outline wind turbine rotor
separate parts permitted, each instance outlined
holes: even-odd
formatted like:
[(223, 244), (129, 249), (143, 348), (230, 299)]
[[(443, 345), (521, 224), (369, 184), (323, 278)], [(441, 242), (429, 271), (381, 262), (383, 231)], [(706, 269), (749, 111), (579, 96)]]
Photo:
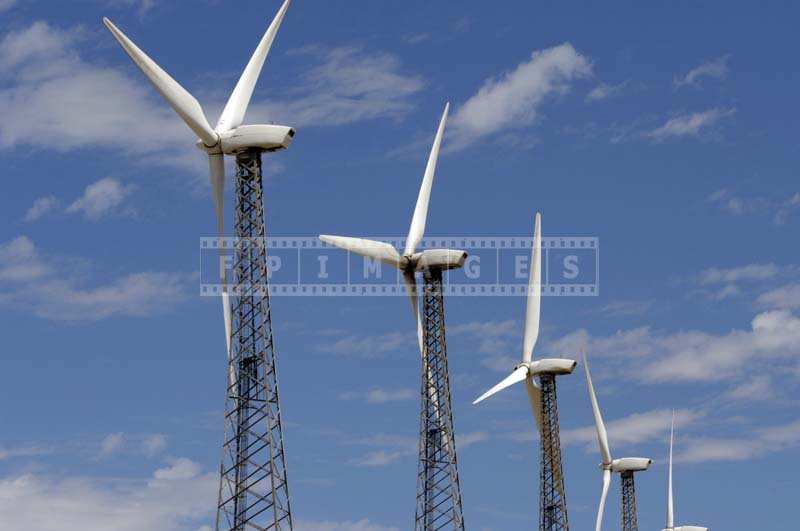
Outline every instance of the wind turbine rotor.
[(522, 361), (511, 374), (475, 400), (472, 404), (476, 404), (506, 388), (519, 382), (526, 381), (526, 391), (539, 429), (541, 429), (541, 390), (534, 378), (537, 362), (532, 361), (533, 350), (538, 337), (540, 314), (541, 284), (541, 214), (537, 212), (535, 216), (534, 239), (533, 239), (526, 311), (523, 345)]
[(258, 45), (245, 68), (228, 100), (215, 129), (219, 134), (237, 128), (242, 124), (245, 114), (264, 63), (282, 22), (291, 0), (285, 0)]
[(445, 106), (429, 156), (419, 193), (406, 242), (406, 246), (403, 254), (410, 257), (415, 251), (424, 236), (429, 203), (434, 176), (441, 144), (449, 110), (449, 101)]
[(162, 96), (187, 125), (200, 139), (206, 147), (211, 148), (219, 144), (219, 136), (211, 127), (200, 104), (197, 100), (133, 42), (107, 18), (103, 18), (103, 22), (125, 51), (151, 82)]

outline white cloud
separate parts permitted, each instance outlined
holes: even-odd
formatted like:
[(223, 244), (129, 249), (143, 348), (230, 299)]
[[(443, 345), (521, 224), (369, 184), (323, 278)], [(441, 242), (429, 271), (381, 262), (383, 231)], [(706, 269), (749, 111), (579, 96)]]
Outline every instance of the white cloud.
[(739, 438), (690, 438), (684, 443), (684, 448), (676, 453), (676, 461), (689, 462), (734, 461), (750, 460), (768, 454), (782, 451), (800, 446), (800, 421), (794, 421), (787, 424), (758, 429), (742, 428), (747, 431), (747, 435)]
[(17, 4), (17, 0), (0, 0), (0, 13), (4, 12), (9, 10)]
[(0, 447), (0, 461), (22, 457), (32, 457), (44, 455), (51, 453), (52, 449), (41, 446), (33, 445), (29, 445), (25, 446), (22, 446), (11, 448)]
[(126, 441), (123, 433), (119, 432), (107, 435), (101, 442), (100, 451), (100, 457), (104, 458), (109, 457), (121, 450)]
[(323, 345), (319, 345), (315, 348), (320, 352), (330, 353), (341, 356), (358, 357), (365, 359), (373, 359), (380, 358), (391, 352), (403, 347), (417, 349), (413, 333), (409, 333), (389, 332), (390, 333), (369, 336), (351, 335)]
[(618, 95), (626, 88), (629, 83), (627, 80), (623, 82), (615, 85), (604, 83), (600, 84), (590, 91), (586, 97), (586, 102), (598, 101), (610, 98)]
[(139, 16), (143, 16), (157, 5), (155, 0), (106, 0), (108, 4), (112, 6), (136, 8)]
[(319, 46), (309, 46), (290, 52), (313, 65), (301, 74), (286, 100), (272, 99), (262, 102), (254, 102), (248, 114), (255, 120), (276, 120), (299, 127), (310, 126), (334, 126), (381, 118), (401, 118), (415, 107), (411, 98), (422, 90), (425, 84), (420, 77), (404, 72), (399, 58), (389, 53), (347, 46), (331, 48)]
[(646, 313), (653, 307), (653, 301), (621, 301), (612, 301), (600, 308), (599, 313), (608, 316), (626, 316), (641, 315)]
[(339, 398), (343, 400), (361, 400), (371, 404), (381, 404), (389, 402), (412, 400), (418, 397), (419, 393), (417, 390), (408, 388), (398, 389), (390, 389), (374, 388), (364, 392), (356, 392), (352, 391), (340, 394)]
[(417, 451), (418, 441), (414, 438), (399, 435), (389, 434), (376, 434), (366, 437), (361, 437), (347, 441), (347, 444), (361, 446), (378, 447), (378, 449), (369, 451), (359, 456), (349, 460), (348, 464), (358, 467), (365, 467), (369, 468), (384, 467), (395, 463), (401, 460), (415, 455)]
[(58, 201), (54, 196), (50, 195), (36, 199), (33, 204), (28, 210), (23, 218), (25, 222), (33, 222), (38, 220), (45, 215), (53, 210), (57, 206)]
[(756, 305), (763, 308), (778, 309), (795, 309), (800, 308), (800, 284), (794, 283), (775, 288), (760, 295), (756, 301)]
[(588, 59), (576, 51), (570, 43), (533, 52), (530, 60), (522, 63), (515, 69), (500, 77), (487, 80), (477, 93), (471, 97), (459, 108), (450, 121), (448, 142), (451, 149), (459, 149), (486, 137), (499, 135), (531, 124), (538, 118), (541, 106), (549, 96), (567, 93), (574, 81), (591, 76), (592, 66)]
[[(665, 435), (669, 433), (673, 411), (665, 408), (641, 413), (635, 413), (619, 419), (611, 420), (605, 419), (611, 449), (617, 456), (621, 456), (624, 448), (650, 442), (663, 440)], [(597, 436), (594, 424), (585, 427), (562, 430), (561, 435), (562, 445), (584, 445), (594, 451), (597, 447)], [(702, 414), (686, 410), (675, 410), (675, 427), (681, 427), (688, 426), (701, 418)]]
[(698, 281), (701, 285), (718, 284), (726, 284), (744, 281), (761, 281), (771, 279), (776, 277), (781, 273), (781, 269), (773, 263), (766, 264), (752, 264), (731, 268), (709, 268), (702, 271), (699, 276)]
[(667, 140), (671, 138), (692, 137), (696, 138), (717, 124), (724, 118), (732, 116), (737, 111), (733, 108), (728, 109), (714, 108), (706, 111), (679, 115), (669, 119), (666, 123), (657, 128), (645, 133), (646, 137), (658, 142)]
[(771, 377), (766, 374), (757, 374), (753, 375), (748, 375), (744, 381), (731, 389), (725, 394), (725, 398), (737, 401), (745, 401), (749, 403), (757, 401), (769, 400), (775, 396), (773, 389), (773, 383)]
[(188, 281), (194, 276), (180, 273), (142, 272), (129, 274), (94, 287), (83, 287), (72, 272), (69, 263), (43, 257), (32, 241), (23, 235), (0, 245), (0, 287), (3, 291), (0, 305), (11, 307), (16, 311), (26, 310), (40, 317), (58, 321), (94, 321), (115, 316), (147, 316), (163, 313), (185, 298)]
[(82, 212), (87, 219), (95, 221), (113, 212), (120, 212), (120, 206), (124, 201), (136, 188), (132, 185), (124, 185), (118, 180), (111, 178), (104, 178), (88, 186), (85, 190), (83, 196), (79, 198), (67, 207), (67, 213), (75, 213)]
[(735, 329), (725, 333), (711, 333), (693, 330), (670, 333), (643, 328), (621, 331), (606, 337), (592, 337), (584, 330), (573, 332), (551, 343), (549, 350), (555, 354), (569, 355), (583, 347), (594, 356), (606, 356), (610, 362), (618, 361), (614, 368), (628, 377), (645, 382), (676, 382), (722, 381), (748, 372), (754, 363), (763, 370), (769, 369), (773, 363), (779, 366), (789, 359), (800, 356), (800, 319), (788, 311), (775, 310), (761, 313), (752, 318), (750, 329)]
[(462, 450), (470, 446), (480, 443), (488, 441), (490, 437), (488, 432), (482, 431), (476, 431), (478, 432), (458, 433), (456, 435), (456, 446), (457, 450)]
[(6, 243), (0, 245), (0, 281), (13, 282), (27, 282), (39, 279), (51, 273), (52, 269), (40, 256), (33, 242), (27, 236), (20, 236)]
[(698, 86), (701, 80), (705, 78), (722, 79), (726, 78), (729, 72), (728, 63), (730, 55), (725, 55), (702, 64), (699, 66), (690, 70), (687, 74), (679, 78), (675, 78), (674, 83), (675, 87), (692, 86)]
[(800, 193), (796, 193), (784, 198), (746, 197), (734, 195), (729, 189), (721, 189), (714, 192), (709, 196), (708, 201), (714, 204), (721, 210), (734, 215), (741, 215), (759, 212), (768, 212), (773, 213), (773, 222), (777, 225), (785, 225), (800, 206)]
[(25, 474), (0, 478), (0, 520), (7, 529), (27, 529), (34, 531), (145, 531), (157, 529), (161, 531), (196, 531), (199, 527), (212, 521), (219, 479), (213, 474), (201, 474), (198, 466), (186, 464), (188, 460), (178, 460), (170, 466), (158, 470), (149, 478), (127, 478), (67, 477), (39, 474)]
[(299, 531), (399, 531), (397, 527), (386, 526), (373, 523), (367, 519), (361, 519), (357, 521), (334, 522), (332, 521), (310, 521), (298, 520), (294, 527)]
[(142, 448), (146, 456), (152, 457), (164, 451), (167, 445), (167, 437), (162, 434), (153, 434), (145, 437), (142, 443)]
[(59, 151), (96, 147), (110, 148), (137, 154), (172, 153), (176, 150), (195, 151), (192, 134), (154, 94), (149, 84), (139, 76), (132, 76), (84, 61), (79, 55), (77, 45), (82, 36), (77, 30), (65, 31), (40, 20), (25, 29), (6, 33), (0, 42), (0, 72), (8, 82), (0, 90), (0, 113), (4, 118), (0, 124), (0, 147), (8, 149), (20, 146), (42, 147)]

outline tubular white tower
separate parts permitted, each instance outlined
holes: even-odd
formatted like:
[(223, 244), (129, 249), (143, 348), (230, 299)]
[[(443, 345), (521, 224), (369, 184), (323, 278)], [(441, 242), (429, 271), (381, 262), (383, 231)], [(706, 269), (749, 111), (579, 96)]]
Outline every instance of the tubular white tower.
[(595, 531), (601, 531), (604, 509), (612, 473), (619, 473), (621, 477), (622, 511), (622, 531), (638, 531), (638, 523), (636, 509), (634, 481), (633, 473), (647, 470), (652, 462), (650, 458), (612, 458), (606, 429), (596, 396), (587, 360), (584, 353), (584, 365), (587, 382), (596, 428), (599, 448), (602, 457), (603, 485), (601, 497), (597, 515)]
[(179, 116), (198, 137), (197, 146), (207, 153), (220, 248), (224, 248), (224, 217), (223, 213), (225, 178), (224, 155), (234, 155), (237, 160), (235, 214), (234, 280), (238, 289), (229, 295), (227, 274), (221, 270), (222, 299), (228, 363), (224, 437), (217, 514), (217, 530), (243, 531), (247, 529), (290, 530), (292, 526), (278, 390), (276, 360), (271, 322), (263, 209), (261, 153), (286, 149), (293, 139), (295, 129), (280, 125), (242, 125), (252, 95), (263, 65), (290, 3), (285, 0), (257, 46), (233, 91), (215, 127), (211, 127), (198, 101), (139, 48), (108, 19), (103, 22), (125, 51)]
[(540, 494), (539, 521), (541, 530), (559, 531), (568, 529), (568, 522), (562, 466), (555, 380), (556, 376), (571, 374), (576, 366), (576, 361), (569, 359), (549, 358), (534, 360), (533, 353), (539, 332), (541, 297), (541, 216), (538, 212), (535, 217), (534, 237), (533, 241), (521, 363), (516, 366), (512, 373), (473, 402), (474, 405), (516, 383), (525, 381), (527, 394), (540, 435)]
[[(323, 242), (395, 267), (402, 272), (417, 330), (418, 343), (422, 359), (421, 384), (421, 410), (417, 500), (415, 519), (415, 530), (428, 531), (449, 529), (464, 530), (452, 413), (445, 337), (442, 271), (462, 267), (467, 255), (465, 251), (446, 249), (429, 249), (417, 252), (424, 235), (433, 181), (449, 108), (446, 103), (433, 143), (416, 203), (404, 249), (402, 255), (390, 243), (342, 236), (319, 235)], [(422, 273), (424, 282), (421, 317), (416, 273)]]
[(673, 412), (670, 435), (669, 459), (668, 482), (667, 519), (666, 528), (662, 531), (708, 531), (709, 528), (698, 526), (674, 526), (674, 519), (673, 486), (673, 455), (674, 433), (674, 410)]

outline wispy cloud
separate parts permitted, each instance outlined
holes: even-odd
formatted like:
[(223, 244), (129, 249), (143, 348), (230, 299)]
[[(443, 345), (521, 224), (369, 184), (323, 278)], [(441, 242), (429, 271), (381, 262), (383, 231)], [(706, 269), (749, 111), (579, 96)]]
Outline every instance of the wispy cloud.
[[(662, 441), (669, 432), (672, 418), (672, 409), (658, 409), (641, 413), (635, 413), (622, 418), (605, 421), (612, 450), (618, 457), (624, 448), (656, 441)], [(564, 445), (583, 445), (592, 451), (597, 451), (597, 434), (595, 425), (584, 426), (586, 427), (561, 430), (561, 440)], [(684, 409), (675, 411), (675, 427), (684, 427), (696, 422), (703, 414)]]
[(792, 310), (800, 308), (800, 284), (796, 283), (790, 283), (768, 291), (759, 295), (756, 301), (756, 305), (761, 308), (774, 309)]
[(125, 438), (123, 433), (119, 432), (110, 434), (103, 438), (100, 445), (99, 457), (104, 458), (110, 457), (122, 449), (125, 442)]
[(773, 214), (773, 222), (777, 225), (785, 225), (800, 207), (800, 193), (795, 193), (787, 197), (779, 198), (769, 198), (761, 196), (748, 196), (738, 195), (727, 189), (719, 189), (709, 195), (707, 201), (721, 210), (730, 214), (738, 216), (760, 212), (769, 212)]
[(373, 388), (363, 392), (350, 391), (340, 394), (339, 398), (343, 400), (354, 400), (363, 401), (369, 404), (382, 404), (392, 402), (412, 400), (418, 397), (419, 393), (417, 390), (408, 388), (394, 389)]
[(298, 520), (294, 528), (298, 531), (399, 531), (397, 527), (386, 526), (371, 522), (370, 519), (359, 519), (361, 520), (336, 522), (337, 521), (310, 521)]
[(645, 137), (657, 142), (665, 141), (669, 139), (690, 137), (697, 138), (713, 129), (722, 120), (735, 114), (736, 108), (722, 109), (724, 108), (713, 108), (705, 111), (683, 114), (670, 118), (662, 125), (650, 131), (645, 133)]
[(17, 0), (0, 0), (0, 13), (7, 11), (14, 7), (17, 3)]
[(418, 442), (415, 438), (393, 434), (376, 434), (370, 436), (357, 438), (346, 441), (349, 445), (373, 447), (373, 449), (348, 461), (351, 466), (370, 468), (384, 467), (410, 457), (416, 454)]
[(617, 96), (622, 93), (629, 84), (629, 79), (621, 83), (615, 84), (601, 83), (589, 92), (586, 97), (586, 101), (589, 102), (604, 100)]
[(607, 316), (613, 317), (626, 316), (643, 315), (649, 311), (654, 306), (654, 301), (644, 300), (645, 301), (627, 300), (620, 300), (616, 301), (612, 301), (600, 308), (597, 312)]
[(730, 283), (742, 281), (761, 281), (771, 279), (777, 277), (781, 272), (781, 268), (771, 263), (766, 264), (751, 264), (730, 268), (718, 268), (714, 267), (703, 270), (699, 275), (698, 282), (703, 285), (726, 283)]
[(119, 180), (112, 178), (104, 178), (88, 186), (85, 190), (83, 196), (77, 199), (66, 208), (67, 213), (81, 213), (89, 220), (96, 221), (114, 212), (118, 213), (127, 210), (120, 208), (125, 199), (133, 193), (135, 186), (122, 184)]
[(702, 64), (692, 69), (683, 76), (675, 78), (673, 82), (676, 87), (693, 86), (699, 86), (703, 79), (722, 79), (726, 78), (729, 72), (728, 62), (731, 55), (725, 55)]
[(575, 81), (589, 77), (592, 72), (591, 62), (577, 51), (570, 43), (533, 52), (529, 60), (518, 65), (514, 70), (499, 77), (486, 80), (478, 92), (460, 106), (450, 121), (448, 144), (450, 149), (461, 149), (479, 140), (489, 137), (504, 136), (532, 123), (539, 117), (541, 107), (549, 97), (568, 92)]
[(263, 119), (277, 120), (300, 127), (309, 126), (335, 126), (381, 118), (400, 119), (415, 107), (412, 98), (424, 88), (425, 82), (421, 77), (406, 72), (399, 58), (390, 53), (350, 46), (333, 47), (308, 46), (289, 52), (309, 62), (311, 66), (301, 73), (296, 86), (285, 100), (272, 99), (252, 104), (248, 115), (256, 120)]
[(686, 462), (743, 461), (800, 446), (800, 421), (794, 421), (786, 424), (757, 429), (747, 428), (747, 436), (736, 438), (688, 438), (676, 454), (676, 460)]
[(211, 473), (203, 474), (198, 464), (186, 459), (174, 459), (165, 467), (155, 470), (151, 476), (138, 479), (121, 479), (75, 476), (46, 475), (42, 473), (11, 475), (0, 478), (0, 520), (9, 529), (26, 529), (70, 531), (138, 531), (144, 529), (157, 529), (165, 531), (197, 531), (199, 527), (212, 521), (219, 478)]
[(606, 357), (612, 363), (616, 358), (615, 370), (621, 371), (631, 378), (645, 382), (669, 383), (712, 381), (723, 381), (741, 376), (753, 362), (765, 367), (764, 363), (792, 358), (800, 354), (800, 318), (785, 310), (773, 310), (757, 314), (753, 319), (749, 329), (735, 329), (725, 333), (711, 333), (695, 330), (675, 332), (654, 331), (647, 327), (620, 331), (610, 336), (593, 337), (584, 330), (573, 332), (551, 343), (549, 347), (554, 354), (570, 354), (575, 352), (575, 348), (584, 348), (593, 355)]
[(29, 238), (21, 236), (0, 245), (0, 286), (3, 290), (0, 305), (31, 312), (40, 317), (58, 321), (94, 321), (115, 316), (147, 316), (167, 312), (186, 297), (187, 285), (194, 275), (177, 273), (143, 272), (128, 274), (101, 285), (89, 287), (79, 284), (77, 273), (70, 270), (69, 261), (60, 261), (44, 256)]
[(148, 85), (141, 79), (88, 62), (79, 55), (78, 44), (84, 36), (79, 30), (64, 30), (39, 21), (24, 29), (6, 33), (0, 42), (0, 71), (8, 82), (0, 90), (0, 112), (5, 118), (0, 124), (0, 147), (7, 149), (22, 145), (65, 151), (79, 148), (98, 147), (118, 149), (126, 153), (164, 153), (174, 148), (194, 150), (192, 134), (172, 113), (168, 107), (154, 98)]
[(33, 204), (26, 213), (23, 219), (26, 222), (33, 222), (38, 220), (56, 208), (58, 204), (58, 199), (54, 196), (51, 195), (42, 197), (36, 199)]

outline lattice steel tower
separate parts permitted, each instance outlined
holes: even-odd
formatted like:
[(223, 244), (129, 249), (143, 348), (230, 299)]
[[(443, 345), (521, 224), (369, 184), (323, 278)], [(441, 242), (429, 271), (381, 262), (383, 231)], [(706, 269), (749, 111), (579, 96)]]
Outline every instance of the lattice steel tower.
[(652, 463), (652, 459), (639, 457), (613, 458), (609, 444), (607, 432), (594, 388), (588, 361), (584, 353), (584, 366), (589, 394), (594, 417), (598, 443), (602, 459), (601, 468), (603, 475), (603, 487), (596, 520), (596, 531), (600, 531), (606, 500), (613, 474), (619, 474), (621, 483), (621, 518), (623, 531), (638, 531), (637, 514), (634, 480), (634, 473), (646, 471)]
[(227, 391), (225, 410), (225, 433), (220, 471), (217, 529), (241, 531), (252, 530), (288, 530), (292, 528), (279, 399), (275, 350), (272, 331), (262, 190), (261, 149), (248, 149), (237, 154), (235, 222), (236, 243), (234, 248), (232, 296), (233, 322), (229, 371), (233, 376)]
[(622, 499), (621, 503), (622, 523), (622, 531), (638, 531), (637, 509), (635, 491), (634, 472), (630, 471), (626, 471), (621, 474), (621, 481)]
[(577, 365), (573, 359), (547, 358), (535, 360), (533, 356), (539, 333), (542, 287), (541, 282), (542, 265), (541, 250), (541, 216), (538, 212), (535, 217), (530, 266), (522, 355), (522, 360), (507, 377), (476, 399), (473, 403), (478, 403), (500, 391), (517, 383), (525, 382), (528, 398), (540, 435), (539, 500), (539, 530), (560, 531), (569, 530), (561, 453), (556, 386), (556, 376), (571, 374)]
[(538, 373), (541, 390), (541, 408), (540, 477), (539, 510), (539, 528), (543, 531), (567, 531), (569, 528), (561, 453), (558, 406), (557, 407), (556, 374), (552, 373)]
[(288, 495), (269, 301), (262, 195), (261, 152), (287, 149), (294, 136), (294, 129), (288, 126), (267, 124), (243, 125), (247, 109), (263, 65), (290, 3), (285, 0), (253, 53), (226, 104), (215, 127), (211, 127), (199, 102), (137, 46), (108, 19), (103, 22), (122, 47), (167, 102), (198, 138), (196, 145), (208, 155), (211, 185), (220, 240), (224, 237), (224, 201), (225, 173), (224, 154), (237, 157), (235, 234), (239, 238), (234, 250), (234, 308), (231, 312), (227, 273), (223, 270), (220, 279), (228, 361), (228, 383), (225, 411), (225, 427), (217, 519), (217, 529), (244, 531), (248, 529), (267, 530), (289, 530), (292, 524)]
[[(467, 253), (461, 250), (447, 249), (433, 249), (417, 250), (423, 240), (433, 180), (450, 104), (446, 104), (431, 149), (402, 254), (389, 243), (359, 238), (328, 235), (319, 235), (323, 242), (395, 267), (401, 272), (410, 301), (416, 327), (422, 360), (422, 409), (420, 425), (419, 470), (415, 518), (415, 529), (429, 531), (447, 529), (464, 530), (458, 475), (447, 365), (442, 288), (442, 271), (463, 266)], [(420, 272), (424, 275), (423, 302), (423, 317), (421, 318), (416, 276)]]
[(453, 424), (445, 332), (444, 300), (442, 290), (442, 269), (430, 268), (423, 271), (424, 282), (422, 308), (423, 345), (422, 358), (420, 437), (415, 524), (415, 531), (453, 530), (464, 530), (464, 525)]

